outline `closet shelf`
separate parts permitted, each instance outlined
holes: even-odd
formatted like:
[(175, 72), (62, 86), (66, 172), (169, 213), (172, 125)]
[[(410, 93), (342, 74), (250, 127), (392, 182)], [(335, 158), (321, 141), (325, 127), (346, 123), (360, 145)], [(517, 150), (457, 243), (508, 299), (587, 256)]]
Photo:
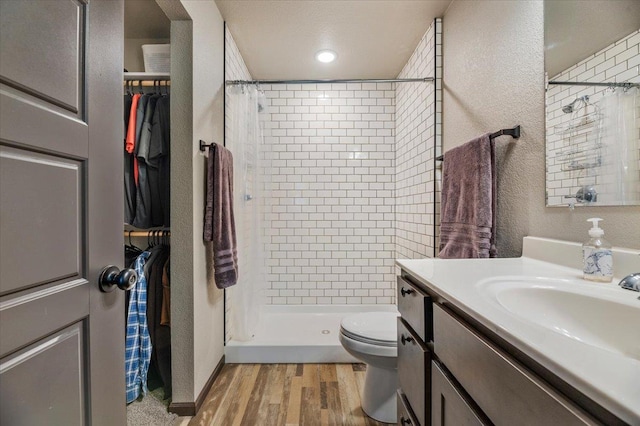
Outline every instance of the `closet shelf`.
[(140, 80), (145, 81), (149, 80), (151, 81), (164, 80), (162, 81), (170, 80), (170, 73), (162, 73), (140, 72), (123, 72), (123, 79), (126, 81), (134, 81)]

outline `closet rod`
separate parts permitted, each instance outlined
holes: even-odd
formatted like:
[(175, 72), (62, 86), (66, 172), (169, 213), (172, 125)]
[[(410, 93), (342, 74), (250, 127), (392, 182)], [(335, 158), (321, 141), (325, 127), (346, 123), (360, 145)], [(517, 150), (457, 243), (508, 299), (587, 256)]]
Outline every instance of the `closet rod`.
[(591, 86), (614, 87), (621, 87), (625, 88), (640, 87), (640, 83), (622, 82), (582, 82), (560, 81), (548, 81), (548, 85), (563, 85), (586, 86)]
[[(511, 136), (515, 139), (519, 139), (521, 134), (521, 127), (522, 126), (518, 125), (513, 128), (502, 129), (494, 133), (490, 134), (490, 139), (494, 139), (497, 137), (505, 135)], [(444, 161), (444, 155), (441, 155), (435, 158), (438, 161)]]
[(410, 78), (388, 79), (319, 79), (297, 80), (227, 80), (225, 85), (239, 85), (284, 84), (315, 84), (338, 83), (393, 83), (416, 82), (434, 82), (434, 77), (426, 77), (424, 78)]
[(158, 230), (136, 231), (126, 231), (125, 229), (124, 233), (124, 237), (145, 237), (154, 236), (154, 232), (157, 237), (167, 236), (170, 236), (171, 234), (169, 230)]

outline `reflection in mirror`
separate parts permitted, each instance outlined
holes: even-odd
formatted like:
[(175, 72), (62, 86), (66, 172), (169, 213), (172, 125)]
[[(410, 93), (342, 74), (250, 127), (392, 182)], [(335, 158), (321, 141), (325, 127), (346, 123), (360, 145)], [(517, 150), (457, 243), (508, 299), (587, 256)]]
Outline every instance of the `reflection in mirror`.
[(640, 0), (590, 0), (545, 0), (545, 70), (547, 78), (546, 103), (546, 189), (548, 206), (601, 205), (640, 205)]

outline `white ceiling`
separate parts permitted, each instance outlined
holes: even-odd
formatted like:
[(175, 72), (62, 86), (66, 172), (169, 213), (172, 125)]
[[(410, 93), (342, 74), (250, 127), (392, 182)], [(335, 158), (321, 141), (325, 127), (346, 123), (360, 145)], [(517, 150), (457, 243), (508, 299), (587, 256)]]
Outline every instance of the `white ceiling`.
[[(397, 76), (435, 17), (442, 17), (452, 0), (214, 0), (229, 28), (254, 79), (375, 78), (393, 78)], [(546, 69), (551, 77), (640, 27), (640, 0), (545, 0), (545, 55)], [(125, 38), (169, 38), (170, 21), (154, 0), (125, 0)], [(315, 52), (322, 49), (330, 49), (338, 52), (338, 59), (330, 64), (321, 64), (314, 59)]]
[[(225, 20), (254, 79), (316, 79), (339, 78), (395, 78), (402, 69), (435, 17), (442, 17), (452, 0), (255, 0), (216, 0), (216, 4)], [(338, 57), (333, 63), (323, 64), (316, 61), (314, 57), (316, 52), (323, 49), (337, 51)], [(425, 70), (425, 77), (431, 76), (431, 70)]]

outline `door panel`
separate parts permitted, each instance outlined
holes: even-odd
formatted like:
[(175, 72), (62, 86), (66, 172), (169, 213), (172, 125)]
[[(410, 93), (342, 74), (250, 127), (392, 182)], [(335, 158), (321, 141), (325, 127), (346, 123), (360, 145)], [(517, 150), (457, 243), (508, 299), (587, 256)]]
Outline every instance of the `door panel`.
[[(0, 62), (0, 78), (1, 82), (66, 109), (74, 113), (78, 113), (82, 102), (80, 98), (83, 76), (82, 56), (84, 37), (84, 15), (81, 3), (69, 0), (63, 1), (30, 1), (26, 2), (0, 1), (0, 43), (3, 54), (13, 59)], [(22, 19), (15, 20), (16, 15)]]
[[(0, 424), (11, 425), (81, 425), (85, 423), (87, 416), (86, 402), (84, 396), (86, 392), (86, 378), (84, 374), (86, 364), (84, 346), (84, 323), (79, 322), (56, 333), (21, 351), (3, 359), (0, 363), (0, 371), (2, 410), (0, 410)], [(56, 368), (52, 369), (53, 364)]]
[(11, 298), (0, 303), (0, 357), (37, 340), (41, 336), (48, 335), (63, 326), (74, 322), (89, 315), (89, 307), (87, 303), (89, 295), (89, 288), (87, 280), (81, 278), (66, 283), (49, 286), (45, 286), (37, 291)]
[(124, 292), (100, 293), (97, 280), (104, 265), (123, 265), (122, 236), (123, 225), (122, 102), (123, 0), (92, 0), (90, 4), (73, 0), (43, 1), (0, 1), (2, 20), (0, 51), (0, 105), (2, 109), (0, 124), (0, 199), (2, 206), (0, 233), (1, 266), (0, 271), (0, 402), (1, 424), (74, 424), (115, 425), (126, 424), (124, 368)]
[[(30, 287), (80, 275), (83, 262), (81, 250), (82, 210), (82, 171), (80, 162), (0, 146), (0, 203), (3, 207), (0, 213), (0, 295)], [(26, 257), (30, 262), (23, 262)]]
[[(0, 84), (0, 135), (0, 139), (6, 143), (49, 152), (62, 152), (76, 158), (88, 158), (88, 146), (86, 142), (88, 137), (88, 127), (86, 123), (74, 117), (70, 117), (68, 113), (53, 105), (40, 100), (28, 97), (24, 93), (7, 86)], [(43, 136), (41, 128), (49, 129), (47, 134)]]

